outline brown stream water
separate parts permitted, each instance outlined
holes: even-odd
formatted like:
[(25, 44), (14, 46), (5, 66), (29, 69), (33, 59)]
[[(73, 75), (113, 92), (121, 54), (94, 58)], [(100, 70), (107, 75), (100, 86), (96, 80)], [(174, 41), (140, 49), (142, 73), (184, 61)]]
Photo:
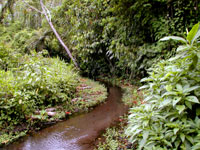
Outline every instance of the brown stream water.
[(122, 93), (121, 89), (117, 87), (109, 87), (109, 94), (107, 100), (107, 102), (101, 105), (96, 107), (95, 109), (88, 113), (80, 115), (65, 121), (56, 124), (50, 127), (44, 129), (22, 139), (18, 142), (12, 144), (5, 148), (5, 150), (90, 150), (94, 149), (95, 141), (105, 129), (109, 127), (114, 124), (117, 119), (122, 115), (128, 111), (128, 107), (124, 105), (121, 101)]

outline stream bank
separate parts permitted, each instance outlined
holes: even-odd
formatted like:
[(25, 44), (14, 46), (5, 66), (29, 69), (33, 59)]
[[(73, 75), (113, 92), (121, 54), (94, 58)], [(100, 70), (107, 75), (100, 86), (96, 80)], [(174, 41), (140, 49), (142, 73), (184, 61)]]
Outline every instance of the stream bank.
[(31, 115), (26, 117), (26, 122), (25, 120), (18, 125), (10, 127), (7, 129), (1, 129), (0, 127), (0, 148), (13, 142), (26, 135), (27, 134), (32, 134), (32, 133), (42, 129), (50, 126), (56, 123), (69, 118), (75, 114), (78, 114), (89, 111), (98, 105), (104, 102), (107, 96), (107, 88), (103, 85), (99, 83), (86, 78), (79, 78), (79, 83), (77, 87), (76, 88), (76, 92), (74, 96), (71, 100), (70, 104), (66, 103), (60, 104), (55, 105), (55, 107), (46, 107), (41, 110), (37, 110)]
[(9, 146), (4, 148), (7, 150), (44, 150), (42, 149), (55, 150), (57, 149), (62, 150), (90, 150), (94, 149), (95, 145), (95, 141), (104, 130), (112, 125), (114, 125), (117, 120), (124, 114), (128, 112), (128, 106), (125, 106), (121, 100), (122, 96), (122, 90), (118, 87), (109, 87), (109, 94), (107, 100), (107, 102), (97, 107), (93, 110), (91, 112), (80, 115), (65, 121), (57, 124), (33, 134), (31, 136), (27, 136), (20, 141)]
[[(98, 137), (96, 141), (96, 145), (94, 150), (125, 150), (136, 149), (136, 146), (138, 145), (135, 145), (129, 142), (128, 138), (125, 134), (125, 130), (127, 126), (128, 122), (128, 114), (124, 114), (126, 115), (120, 116), (120, 117), (115, 125), (108, 128)], [(102, 78), (107, 81), (112, 82), (112, 84), (119, 86), (122, 89), (123, 93), (122, 100), (124, 104), (129, 106), (129, 108), (138, 106), (144, 103), (143, 100), (145, 91), (143, 90), (138, 90), (140, 84), (139, 80), (132, 80), (132, 81), (115, 78), (111, 80), (109, 79), (111, 78), (104, 78), (106, 77)]]

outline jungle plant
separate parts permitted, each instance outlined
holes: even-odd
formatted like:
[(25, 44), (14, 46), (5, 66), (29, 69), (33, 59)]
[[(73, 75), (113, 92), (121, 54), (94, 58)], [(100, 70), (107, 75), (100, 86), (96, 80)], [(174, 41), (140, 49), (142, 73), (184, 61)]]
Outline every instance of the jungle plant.
[(0, 117), (0, 128), (5, 128), (9, 125), (10, 126), (19, 124), (23, 119), (26, 123), (27, 116), (30, 117), (35, 110), (53, 106), (65, 103), (69, 108), (71, 104), (71, 100), (74, 96), (75, 91), (78, 83), (78, 78), (77, 74), (73, 72), (71, 66), (67, 65), (62, 61), (57, 58), (44, 58), (41, 54), (33, 53), (30, 55), (24, 55), (24, 62), (22, 62), (19, 68), (10, 69), (9, 71), (0, 70)]
[(131, 115), (129, 115), (129, 124), (126, 133), (130, 138), (130, 141), (136, 144), (138, 143), (138, 149), (152, 150), (172, 150), (176, 149), (191, 150), (195, 150), (200, 149), (200, 111), (199, 99), (200, 97), (200, 75), (199, 77), (200, 69), (200, 46), (197, 40), (200, 35), (200, 23), (195, 24), (185, 39), (181, 37), (173, 36), (164, 37), (159, 41), (174, 40), (183, 43), (177, 49), (177, 54), (168, 60), (162, 61), (149, 70), (150, 77), (142, 79), (142, 82), (146, 82), (148, 83), (140, 88), (141, 89), (146, 88), (148, 92), (145, 99), (146, 103), (138, 107), (130, 109)]

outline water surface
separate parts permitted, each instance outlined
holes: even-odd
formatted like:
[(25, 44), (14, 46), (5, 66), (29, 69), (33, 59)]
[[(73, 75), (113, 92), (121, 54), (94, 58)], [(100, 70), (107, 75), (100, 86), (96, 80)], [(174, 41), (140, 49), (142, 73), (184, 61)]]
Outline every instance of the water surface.
[(27, 137), (22, 138), (21, 142), (14, 143), (3, 149), (6, 150), (93, 150), (95, 141), (102, 132), (104, 130), (110, 126), (122, 115), (128, 111), (128, 107), (124, 105), (121, 101), (122, 93), (120, 88), (116, 87), (109, 87), (109, 94), (107, 100), (107, 102), (97, 107), (92, 111), (88, 113), (80, 115), (65, 121), (56, 124), (52, 126), (37, 132), (30, 136), (25, 136)]

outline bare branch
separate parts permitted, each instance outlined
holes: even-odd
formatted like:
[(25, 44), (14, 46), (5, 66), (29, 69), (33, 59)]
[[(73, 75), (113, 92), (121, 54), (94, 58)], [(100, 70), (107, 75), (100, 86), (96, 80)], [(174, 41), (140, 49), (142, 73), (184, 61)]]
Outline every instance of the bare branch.
[(40, 0), (40, 4), (42, 9), (42, 11), (41, 11), (34, 7), (30, 5), (24, 0), (22, 0), (24, 3), (34, 10), (44, 15), (52, 30), (58, 40), (63, 47), (66, 51), (68, 55), (71, 59), (77, 68), (79, 68), (77, 63), (76, 62), (75, 58), (73, 57), (70, 51), (63, 41), (62, 39), (56, 30), (52, 22), (51, 21), (51, 16), (50, 12), (47, 8), (43, 3), (43, 0)]
[(44, 4), (43, 3), (44, 10), (45, 8), (45, 13), (48, 14), (48, 17), (51, 22), (51, 16), (50, 12)]
[(41, 11), (27, 3), (25, 0), (22, 0), (24, 3), (32, 9), (42, 14), (43, 14), (45, 13)]
[(45, 5), (44, 5), (42, 0), (40, 0), (40, 4), (43, 11), (43, 13), (46, 19), (55, 35), (58, 40), (63, 47), (66, 51), (68, 55), (71, 59), (77, 68), (79, 68), (77, 63), (75, 59), (72, 55), (70, 51), (63, 41), (62, 39), (56, 30), (52, 22), (51, 21), (51, 16), (50, 12)]

